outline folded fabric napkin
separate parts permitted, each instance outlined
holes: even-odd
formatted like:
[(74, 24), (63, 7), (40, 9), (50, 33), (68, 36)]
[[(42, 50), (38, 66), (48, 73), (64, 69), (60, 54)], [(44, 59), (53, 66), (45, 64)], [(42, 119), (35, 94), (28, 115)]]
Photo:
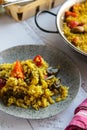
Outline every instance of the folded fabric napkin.
[(74, 116), (69, 124), (65, 129), (66, 130), (87, 130), (87, 99), (86, 99), (75, 109), (74, 114)]

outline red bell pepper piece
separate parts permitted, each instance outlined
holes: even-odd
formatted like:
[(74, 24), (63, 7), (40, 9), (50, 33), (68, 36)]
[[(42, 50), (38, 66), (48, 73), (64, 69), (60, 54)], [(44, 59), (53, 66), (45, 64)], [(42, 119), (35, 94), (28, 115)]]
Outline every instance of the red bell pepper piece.
[(72, 21), (68, 22), (67, 26), (68, 24), (68, 27), (73, 28), (79, 25), (80, 24), (76, 21)]
[(21, 78), (23, 79), (24, 77), (22, 70), (22, 68), (21, 64), (19, 60), (17, 60), (12, 71), (11, 75), (12, 77)]
[(77, 13), (69, 11), (66, 11), (65, 13), (65, 17), (72, 16), (73, 17), (77, 17)]
[(43, 58), (39, 55), (35, 56), (35, 58), (33, 60), (34, 62), (38, 67), (42, 65)]

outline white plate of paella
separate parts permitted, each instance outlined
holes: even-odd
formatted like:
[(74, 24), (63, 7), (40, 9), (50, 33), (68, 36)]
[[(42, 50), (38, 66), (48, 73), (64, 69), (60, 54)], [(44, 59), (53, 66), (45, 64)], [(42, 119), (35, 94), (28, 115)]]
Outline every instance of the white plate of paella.
[(66, 54), (60, 50), (54, 47), (43, 45), (19, 45), (21, 46), (16, 46), (3, 51), (0, 54), (0, 110), (14, 116), (22, 118), (31, 119), (41, 119), (50, 117), (55, 115), (61, 112), (66, 109), (73, 100), (77, 94), (81, 84), (81, 78), (80, 73), (78, 68), (71, 58)]

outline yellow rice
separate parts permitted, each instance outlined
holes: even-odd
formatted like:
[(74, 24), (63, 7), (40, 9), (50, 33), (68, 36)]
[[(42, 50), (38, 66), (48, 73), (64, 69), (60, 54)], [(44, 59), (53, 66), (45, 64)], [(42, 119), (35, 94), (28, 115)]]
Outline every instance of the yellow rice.
[[(76, 17), (71, 16), (64, 18), (63, 27), (64, 34), (69, 41), (77, 48), (82, 51), (87, 53), (87, 1), (80, 3), (80, 6), (78, 6), (74, 7), (73, 13), (74, 12), (78, 14), (78, 16)], [(79, 23), (80, 24), (83, 24), (84, 30), (85, 28), (85, 32), (83, 33), (73, 33), (69, 27), (67, 25), (68, 21), (69, 23), (71, 21), (75, 21)], [(75, 42), (77, 43), (73, 43), (73, 39), (74, 39), (77, 38), (79, 39)], [(81, 25), (79, 25), (81, 26), (83, 26)]]
[[(49, 66), (49, 65), (43, 58), (43, 62), (41, 66), (39, 67), (34, 63), (32, 59), (27, 59), (29, 60), (21, 61), (20, 61), (22, 66), (24, 77), (24, 79), (20, 78), (16, 78), (11, 76), (11, 74), (13, 67), (15, 63), (16, 62), (10, 63), (5, 63), (0, 65), (0, 78), (2, 78), (6, 79), (6, 83), (5, 86), (0, 89), (0, 96), (1, 100), (4, 104), (8, 106), (15, 105), (19, 107), (21, 107), (26, 108), (31, 107), (37, 110), (40, 108), (43, 108), (49, 106), (49, 105), (66, 99), (68, 95), (68, 87), (61, 84), (59, 88), (59, 89), (54, 88), (56, 89), (51, 90), (52, 85), (57, 81), (60, 79), (54, 76), (53, 78), (52, 78), (48, 80), (45, 80), (44, 76), (47, 75), (47, 69)], [(55, 98), (52, 97), (55, 96)]]

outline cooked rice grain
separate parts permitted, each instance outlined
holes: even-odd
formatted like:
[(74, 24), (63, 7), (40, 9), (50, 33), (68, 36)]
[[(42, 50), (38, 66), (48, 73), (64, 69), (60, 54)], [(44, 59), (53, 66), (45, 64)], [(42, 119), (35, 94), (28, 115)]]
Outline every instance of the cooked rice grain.
[[(58, 78), (54, 76), (54, 77), (46, 81), (44, 78), (45, 75), (47, 75), (47, 69), (49, 66), (47, 62), (43, 60), (43, 62), (41, 66), (40, 67), (36, 66), (32, 59), (27, 59), (29, 60), (21, 61), (21, 64), (24, 76), (24, 79), (20, 78), (12, 77), (11, 74), (13, 68), (15, 64), (15, 62), (10, 64), (5, 63), (0, 65), (0, 78), (2, 78), (6, 79), (6, 83), (5, 86), (0, 89), (0, 97), (3, 103), (8, 106), (15, 105), (19, 107), (28, 108), (28, 107), (32, 107), (37, 110), (40, 108), (43, 108), (49, 106), (51, 104), (55, 103), (55, 101), (61, 101), (62, 100), (66, 99), (66, 98), (68, 95), (68, 91), (67, 87), (66, 87), (62, 85), (61, 86), (59, 90), (55, 89), (52, 89), (52, 85), (56, 82), (57, 82)], [(60, 100), (57, 98), (56, 100), (52, 99), (54, 98), (52, 97), (59, 94)], [(59, 93), (54, 93), (56, 92), (53, 90), (55, 90)]]

